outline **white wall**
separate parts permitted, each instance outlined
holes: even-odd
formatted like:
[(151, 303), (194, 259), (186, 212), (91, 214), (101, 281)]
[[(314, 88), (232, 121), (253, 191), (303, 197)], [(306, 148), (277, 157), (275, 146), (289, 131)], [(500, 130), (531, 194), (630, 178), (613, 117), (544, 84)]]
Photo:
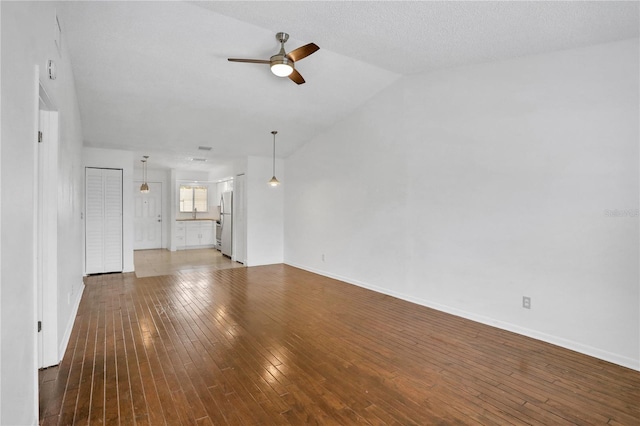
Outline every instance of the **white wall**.
[(79, 106), (77, 101), (71, 65), (67, 57), (62, 71), (59, 68), (57, 81), (64, 85), (64, 90), (59, 90), (55, 96), (60, 106), (60, 139), (58, 157), (58, 189), (57, 193), (58, 225), (57, 249), (58, 253), (58, 276), (57, 280), (58, 292), (58, 317), (59, 357), (61, 361), (68, 343), (84, 286), (83, 277), (84, 241), (82, 213), (84, 209), (84, 169), (82, 165), (82, 148), (83, 140)]
[(245, 176), (245, 187), (246, 197), (245, 201), (246, 225), (246, 266), (254, 266), (279, 263), (283, 263), (283, 245), (284, 213), (283, 208), (284, 186), (287, 185), (284, 172), (284, 163), (281, 159), (276, 161), (276, 175), (282, 183), (279, 187), (272, 187), (267, 184), (273, 174), (273, 166), (272, 159), (268, 158), (249, 156), (247, 160), (247, 170)]
[[(0, 422), (2, 418), (2, 387), (3, 380), (2, 373), (3, 369), (2, 358), (2, 353), (3, 349), (2, 342), (3, 333), (2, 322), (2, 316), (0, 311)], [(0, 230), (3, 230), (2, 221), (2, 182), (3, 184), (2, 175), (0, 171)], [(0, 166), (2, 163), (2, 150), (3, 132), (0, 130)], [(2, 306), (2, 275), (0, 272), (0, 310)], [(4, 97), (0, 101), (0, 124), (4, 116), (2, 114), (2, 105), (4, 101)], [(0, 244), (0, 268), (2, 265), (2, 244)], [(1, 60), (0, 63), (0, 87), (2, 83), (2, 71)], [(2, 14), (2, 8), (0, 5), (0, 28), (1, 30)], [(0, 31), (0, 46), (2, 45), (2, 31)], [(0, 53), (3, 49), (0, 47)]]
[[(133, 201), (134, 163), (133, 152), (129, 151), (106, 149), (84, 147), (82, 153), (83, 175), (84, 176), (84, 167), (123, 169), (123, 272), (134, 272), (133, 251), (133, 243), (134, 239), (133, 224)], [(84, 221), (82, 225), (84, 228)]]
[[(291, 156), (286, 163), (288, 179), (285, 202), (285, 262), (502, 328), (508, 329), (640, 370), (640, 297), (638, 265), (639, 53), (638, 39), (555, 53), (412, 76), (387, 89), (362, 108)], [(525, 294), (533, 299), (530, 311), (520, 307)]]
[[(0, 372), (0, 424), (37, 424), (38, 418), (37, 388), (35, 274), (34, 190), (37, 118), (35, 66), (39, 65), (39, 78), (60, 114), (58, 190), (57, 194), (58, 224), (57, 233), (65, 238), (58, 238), (57, 276), (59, 297), (57, 306), (59, 337), (63, 338), (65, 330), (70, 328), (74, 319), (75, 301), (68, 303), (67, 295), (71, 292), (78, 296), (82, 287), (82, 252), (80, 212), (83, 184), (79, 165), (82, 142), (80, 121), (71, 67), (64, 45), (60, 55), (53, 40), (54, 5), (50, 3), (30, 2), (1, 2), (2, 60), (2, 130), (1, 189), (2, 201), (0, 218), (2, 226), (0, 277), (2, 287), (0, 340), (2, 344)], [(46, 63), (49, 58), (56, 61), (59, 76), (55, 81), (47, 79)]]

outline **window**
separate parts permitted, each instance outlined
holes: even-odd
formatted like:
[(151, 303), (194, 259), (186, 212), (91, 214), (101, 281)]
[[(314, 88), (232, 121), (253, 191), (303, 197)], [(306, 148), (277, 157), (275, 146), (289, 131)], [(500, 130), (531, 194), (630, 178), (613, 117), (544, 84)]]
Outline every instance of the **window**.
[(208, 188), (205, 186), (200, 186), (180, 185), (179, 204), (180, 212), (193, 212), (194, 208), (199, 212), (208, 212)]

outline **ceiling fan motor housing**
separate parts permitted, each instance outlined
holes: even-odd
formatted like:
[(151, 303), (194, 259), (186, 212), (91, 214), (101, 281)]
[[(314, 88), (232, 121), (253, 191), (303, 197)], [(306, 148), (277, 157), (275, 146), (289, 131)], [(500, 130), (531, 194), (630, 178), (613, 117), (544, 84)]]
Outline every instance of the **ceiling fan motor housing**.
[(287, 33), (283, 32), (278, 32), (275, 37), (279, 41), (277, 42), (284, 43), (288, 41), (289, 36)]

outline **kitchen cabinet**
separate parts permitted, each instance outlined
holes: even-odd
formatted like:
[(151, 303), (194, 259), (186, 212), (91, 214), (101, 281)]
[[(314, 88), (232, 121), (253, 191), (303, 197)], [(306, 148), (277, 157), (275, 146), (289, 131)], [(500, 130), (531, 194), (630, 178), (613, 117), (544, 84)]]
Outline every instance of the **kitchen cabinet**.
[(200, 239), (200, 245), (204, 245), (211, 246), (215, 245), (215, 226), (214, 221), (204, 221), (200, 223), (200, 230), (201, 234)]
[(201, 241), (202, 233), (201, 235), (199, 223), (192, 222), (186, 225), (186, 246), (199, 246)]
[(176, 221), (175, 246), (176, 245), (176, 250), (182, 250), (185, 248), (186, 244), (186, 227), (185, 222), (181, 221)]
[[(189, 220), (185, 221), (177, 221), (176, 226), (176, 249), (184, 249), (208, 247), (214, 247), (215, 243), (215, 229), (213, 220)], [(181, 247), (180, 243), (182, 240), (183, 242)]]

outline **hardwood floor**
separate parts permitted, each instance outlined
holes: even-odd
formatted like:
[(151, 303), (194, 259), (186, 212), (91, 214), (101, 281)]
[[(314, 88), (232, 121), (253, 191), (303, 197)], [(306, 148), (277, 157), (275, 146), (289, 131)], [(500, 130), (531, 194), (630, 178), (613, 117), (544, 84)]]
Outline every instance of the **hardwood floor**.
[(199, 249), (181, 250), (172, 252), (165, 249), (153, 249), (151, 250), (134, 250), (134, 257), (135, 273), (138, 278), (154, 276), (167, 275), (180, 271), (211, 269), (225, 269), (245, 266), (241, 264), (233, 261), (222, 255), (220, 251), (213, 249)]
[(345, 424), (555, 424), (640, 425), (640, 373), (570, 351), (413, 304), (284, 265), (266, 267), (189, 270), (165, 276), (137, 278), (133, 273), (89, 277), (67, 351), (60, 366), (40, 372), (41, 424), (204, 425)]

